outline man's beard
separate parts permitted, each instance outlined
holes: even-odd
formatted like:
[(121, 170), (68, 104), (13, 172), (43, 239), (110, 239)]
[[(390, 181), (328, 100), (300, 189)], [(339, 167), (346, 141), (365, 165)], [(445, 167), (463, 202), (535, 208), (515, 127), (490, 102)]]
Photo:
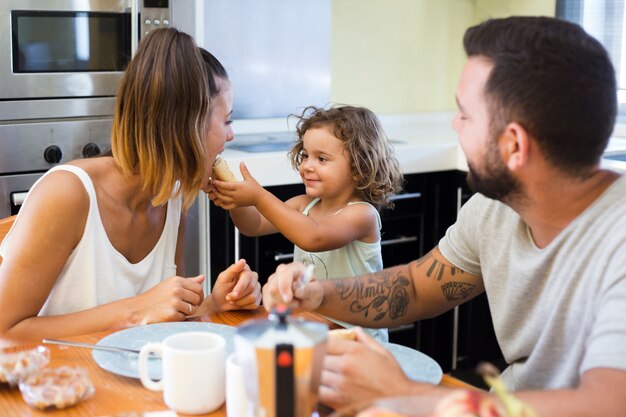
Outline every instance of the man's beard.
[(471, 190), (475, 192), (480, 193), (489, 198), (501, 201), (505, 203), (521, 202), (524, 198), (522, 187), (518, 180), (509, 173), (499, 154), (495, 139), (489, 142), (489, 147), (483, 160), (483, 169), (480, 171), (468, 162), (469, 170), (467, 176), (467, 183)]

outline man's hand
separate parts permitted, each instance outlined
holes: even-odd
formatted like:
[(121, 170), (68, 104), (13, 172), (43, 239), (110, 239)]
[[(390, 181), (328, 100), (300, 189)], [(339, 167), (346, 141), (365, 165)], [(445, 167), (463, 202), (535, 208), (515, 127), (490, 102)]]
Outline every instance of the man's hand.
[[(417, 392), (418, 384), (409, 380), (392, 354), (359, 328), (355, 328), (358, 340), (354, 341), (331, 337), (328, 338), (319, 392), (319, 401), (334, 408), (352, 403), (373, 400), (381, 397), (413, 394)], [(425, 390), (430, 386), (423, 384)]]
[(314, 277), (308, 285), (304, 285), (302, 281), (306, 268), (302, 263), (295, 262), (290, 264), (282, 264), (278, 266), (274, 274), (269, 277), (267, 283), (263, 288), (263, 304), (268, 313), (276, 304), (287, 304), (292, 308), (297, 308), (307, 310), (314, 310), (323, 302), (323, 287)]

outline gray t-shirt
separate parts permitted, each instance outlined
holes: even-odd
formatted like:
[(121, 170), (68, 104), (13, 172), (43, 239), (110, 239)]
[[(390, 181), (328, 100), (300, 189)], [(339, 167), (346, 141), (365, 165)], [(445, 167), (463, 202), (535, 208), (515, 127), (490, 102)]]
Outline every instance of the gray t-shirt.
[(502, 375), (506, 385), (510, 390), (555, 389), (577, 386), (583, 373), (593, 368), (609, 368), (626, 370), (626, 175), (616, 181), (590, 206), (563, 230), (547, 247), (540, 249), (535, 245), (528, 227), (516, 212), (501, 203), (476, 194), (463, 206), (456, 224), (450, 227), (439, 245), (442, 254), (454, 265), (470, 273), (483, 277), (497, 338), (509, 366)]

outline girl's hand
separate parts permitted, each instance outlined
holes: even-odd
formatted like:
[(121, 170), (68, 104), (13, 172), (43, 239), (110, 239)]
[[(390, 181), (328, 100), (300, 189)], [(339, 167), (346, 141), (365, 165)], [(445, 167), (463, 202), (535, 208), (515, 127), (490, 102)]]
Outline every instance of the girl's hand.
[(204, 298), (204, 293), (202, 287), (202, 283), (205, 278), (203, 274), (196, 277), (186, 278), (175, 276), (171, 277), (161, 282), (147, 291), (133, 298), (133, 305), (135, 310), (131, 319), (131, 323), (135, 324), (145, 324), (183, 320), (188, 316), (193, 315)]
[(240, 170), (243, 180), (236, 182), (226, 182), (215, 180), (212, 183), (213, 187), (208, 192), (209, 198), (218, 206), (226, 210), (230, 210), (241, 207), (255, 206), (257, 198), (264, 189), (249, 172), (244, 162), (240, 162)]
[(258, 281), (258, 274), (251, 270), (244, 259), (241, 259), (219, 274), (210, 294), (203, 304), (203, 314), (240, 309), (254, 310), (259, 307), (261, 300), (261, 287)]
[(220, 199), (219, 198), (219, 192), (217, 192), (216, 188), (213, 182), (218, 180), (215, 180), (211, 179), (206, 187), (203, 188), (203, 190), (207, 195), (208, 197), (216, 206), (224, 208)]

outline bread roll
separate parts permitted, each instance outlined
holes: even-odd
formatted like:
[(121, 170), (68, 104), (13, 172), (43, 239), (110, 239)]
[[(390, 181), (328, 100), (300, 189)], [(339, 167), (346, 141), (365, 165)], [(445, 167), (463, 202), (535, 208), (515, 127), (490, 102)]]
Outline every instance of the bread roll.
[(336, 337), (348, 340), (356, 341), (357, 337), (356, 332), (352, 329), (333, 329), (335, 330), (330, 330), (328, 334), (329, 337)]
[(382, 408), (374, 407), (369, 407), (359, 412), (355, 417), (405, 417), (404, 415), (388, 410)]
[(220, 181), (230, 182), (234, 182), (238, 181), (238, 180), (229, 168), (226, 160), (218, 156), (215, 161), (213, 165), (213, 170), (212, 177)]

